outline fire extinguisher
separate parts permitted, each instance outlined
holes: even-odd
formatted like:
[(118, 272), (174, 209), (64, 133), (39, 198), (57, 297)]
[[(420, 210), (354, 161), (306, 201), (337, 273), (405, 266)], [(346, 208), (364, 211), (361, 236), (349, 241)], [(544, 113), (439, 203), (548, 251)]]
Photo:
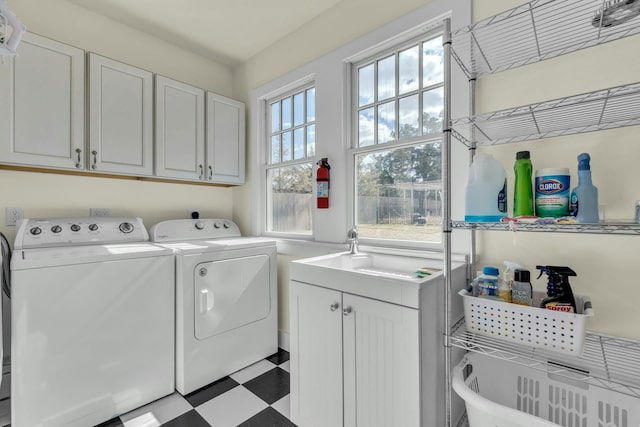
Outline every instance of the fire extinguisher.
[(330, 177), (330, 166), (328, 162), (328, 158), (323, 158), (316, 163), (320, 166), (318, 167), (316, 179), (317, 185), (317, 209), (324, 209), (329, 208), (329, 199)]

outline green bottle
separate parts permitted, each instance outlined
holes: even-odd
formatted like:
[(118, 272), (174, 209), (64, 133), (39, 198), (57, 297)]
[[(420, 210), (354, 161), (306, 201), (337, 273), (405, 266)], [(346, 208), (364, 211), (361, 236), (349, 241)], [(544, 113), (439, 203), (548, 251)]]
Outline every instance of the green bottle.
[(532, 164), (529, 151), (521, 151), (516, 153), (516, 161), (514, 165), (515, 178), (514, 193), (514, 217), (525, 216), (534, 216), (533, 201), (532, 172)]

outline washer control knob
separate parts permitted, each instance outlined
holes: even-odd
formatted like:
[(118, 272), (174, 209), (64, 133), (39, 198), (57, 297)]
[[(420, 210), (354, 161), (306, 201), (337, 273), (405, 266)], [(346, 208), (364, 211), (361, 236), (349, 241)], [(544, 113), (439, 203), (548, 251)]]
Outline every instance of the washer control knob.
[(214, 223), (214, 228), (219, 229), (220, 227), (220, 223), (216, 223), (218, 222)]
[(225, 229), (229, 229), (230, 228), (230, 224), (227, 222), (226, 221), (223, 225), (223, 226)]
[(80, 225), (76, 224), (72, 224), (70, 227), (70, 228), (73, 232), (77, 232), (80, 231), (81, 228)]
[(200, 230), (204, 229), (205, 225), (204, 222), (200, 221), (197, 221), (195, 224), (195, 228), (199, 230)]
[(59, 225), (55, 225), (51, 227), (51, 231), (56, 234), (61, 232), (62, 231), (62, 227)]
[(37, 227), (32, 227), (30, 230), (30, 234), (33, 235), (37, 235), (41, 234), (42, 230), (41, 228), (36, 226)]
[(88, 227), (90, 231), (97, 231), (99, 227), (98, 226), (97, 224), (90, 224)]
[(119, 225), (119, 230), (124, 233), (131, 233), (134, 229), (134, 225), (128, 222), (124, 222)]

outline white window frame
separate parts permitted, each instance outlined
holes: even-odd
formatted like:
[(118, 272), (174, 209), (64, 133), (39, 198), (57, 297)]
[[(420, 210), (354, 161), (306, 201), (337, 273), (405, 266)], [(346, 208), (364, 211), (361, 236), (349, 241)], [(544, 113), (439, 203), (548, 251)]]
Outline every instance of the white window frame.
[[(289, 97), (301, 92), (305, 93), (310, 88), (316, 88), (315, 81), (312, 77), (307, 77), (302, 80), (294, 82), (261, 98), (260, 106), (264, 120), (261, 127), (262, 140), (260, 144), (262, 148), (261, 165), (261, 177), (259, 184), (263, 190), (261, 199), (262, 213), (260, 220), (261, 234), (272, 237), (307, 240), (313, 240), (315, 233), (315, 201), (313, 197), (316, 189), (313, 169), (316, 161), (317, 141), (317, 113), (313, 124), (316, 130), (316, 136), (314, 156), (289, 160), (277, 163), (271, 163), (271, 133), (272, 113), (271, 104)], [(311, 214), (311, 229), (309, 233), (282, 232), (269, 230), (269, 223), (271, 204), (268, 172), (273, 169), (299, 165), (310, 164), (312, 169), (312, 191)], [(295, 129), (292, 104), (291, 129), (293, 139), (293, 130)], [(306, 121), (306, 98), (305, 100), (305, 119)], [(282, 109), (279, 116), (282, 121)], [(306, 150), (306, 132), (305, 134), (305, 152)], [(304, 128), (309, 125), (305, 121)], [(282, 129), (278, 132), (282, 135)], [(317, 98), (317, 89), (315, 95)]]
[[(357, 156), (376, 152), (406, 148), (424, 144), (443, 142), (444, 136), (443, 132), (418, 136), (381, 143), (377, 143), (374, 135), (374, 144), (363, 147), (358, 147), (359, 118), (358, 85), (358, 70), (362, 67), (387, 57), (393, 53), (402, 51), (418, 43), (442, 36), (443, 28), (441, 23), (435, 27), (416, 36), (395, 40), (393, 45), (386, 44), (384, 48), (377, 50), (369, 50), (350, 59), (347, 69), (350, 87), (349, 105), (348, 109), (351, 145), (346, 154), (349, 167), (349, 216), (351, 224), (357, 224), (357, 179), (356, 160)], [(360, 236), (359, 241), (365, 245), (412, 249), (422, 249), (443, 250), (443, 242), (432, 242), (413, 240), (403, 240), (381, 239)], [(444, 86), (444, 82), (422, 88), (422, 69), (420, 65), (419, 85), (417, 90), (409, 92), (420, 94), (435, 88)], [(396, 95), (383, 101), (385, 103), (393, 99), (396, 104), (400, 98), (409, 96), (407, 93), (400, 95), (398, 89), (398, 73), (399, 64), (396, 60)], [(422, 115), (423, 107), (423, 98), (419, 95), (419, 114)], [(379, 101), (375, 100), (373, 104), (374, 114)], [(395, 126), (397, 131), (400, 121), (396, 120)], [(420, 130), (422, 131), (423, 122), (420, 118)], [(377, 75), (373, 82), (377, 85)], [(377, 129), (373, 130), (377, 136)]]

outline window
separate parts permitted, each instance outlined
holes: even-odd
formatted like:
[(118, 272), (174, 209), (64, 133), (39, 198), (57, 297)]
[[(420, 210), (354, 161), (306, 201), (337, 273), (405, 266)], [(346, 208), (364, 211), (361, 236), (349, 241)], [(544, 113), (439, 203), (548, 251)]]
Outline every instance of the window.
[(432, 35), (409, 43), (353, 65), (353, 110), (355, 186), (354, 214), (360, 237), (367, 238), (412, 241), (416, 240), (437, 243), (441, 242), (441, 148), (444, 101), (443, 58), (442, 37)]
[(310, 235), (312, 231), (313, 187), (313, 160), (315, 153), (315, 87), (306, 87), (267, 102), (268, 115), (267, 128), (268, 155), (266, 173), (267, 214), (266, 231), (277, 233), (302, 234)]

